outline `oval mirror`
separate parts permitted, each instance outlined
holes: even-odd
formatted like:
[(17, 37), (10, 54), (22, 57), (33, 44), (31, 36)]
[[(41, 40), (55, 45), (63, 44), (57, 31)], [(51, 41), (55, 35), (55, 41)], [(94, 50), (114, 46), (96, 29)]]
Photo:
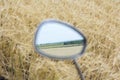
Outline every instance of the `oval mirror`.
[(86, 45), (86, 39), (82, 33), (72, 26), (64, 22), (56, 20), (47, 20), (45, 21), (44, 21), (39, 25), (35, 35), (35, 39), (34, 42), (35, 48), (37, 52), (43, 55), (51, 58), (62, 59), (75, 59), (77, 57), (82, 55), (85, 49)]

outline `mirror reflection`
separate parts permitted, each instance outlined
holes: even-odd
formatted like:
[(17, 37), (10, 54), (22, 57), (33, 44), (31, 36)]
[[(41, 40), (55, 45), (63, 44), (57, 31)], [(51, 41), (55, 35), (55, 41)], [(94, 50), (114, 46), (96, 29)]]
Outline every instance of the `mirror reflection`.
[(38, 51), (41, 52), (39, 51), (45, 52), (43, 53), (49, 56), (66, 57), (67, 57), (78, 54), (82, 51), (84, 44), (83, 46), (84, 39), (82, 35), (81, 35), (73, 29), (67, 25), (61, 23), (53, 22), (48, 22), (43, 24), (42, 24), (38, 30), (36, 34), (35, 45), (36, 46)]

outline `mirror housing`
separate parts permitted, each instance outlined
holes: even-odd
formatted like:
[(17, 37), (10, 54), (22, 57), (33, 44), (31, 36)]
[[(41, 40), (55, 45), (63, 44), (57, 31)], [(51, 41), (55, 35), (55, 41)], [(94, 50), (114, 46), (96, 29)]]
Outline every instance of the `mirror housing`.
[(70, 25), (70, 24), (60, 21), (51, 19), (43, 21), (40, 25), (39, 25), (35, 34), (34, 43), (35, 50), (40, 54), (44, 56), (46, 56), (53, 59), (74, 59), (82, 55), (83, 55), (84, 52), (86, 48), (86, 39), (84, 35), (77, 29), (73, 26)]

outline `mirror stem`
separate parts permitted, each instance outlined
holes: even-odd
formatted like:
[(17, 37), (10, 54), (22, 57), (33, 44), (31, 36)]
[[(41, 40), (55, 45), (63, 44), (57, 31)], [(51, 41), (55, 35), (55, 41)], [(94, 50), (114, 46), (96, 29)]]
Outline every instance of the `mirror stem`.
[(84, 76), (83, 75), (81, 69), (80, 71), (80, 67), (76, 59), (73, 60), (73, 61), (77, 70), (79, 75), (81, 79), (81, 80), (85, 80)]

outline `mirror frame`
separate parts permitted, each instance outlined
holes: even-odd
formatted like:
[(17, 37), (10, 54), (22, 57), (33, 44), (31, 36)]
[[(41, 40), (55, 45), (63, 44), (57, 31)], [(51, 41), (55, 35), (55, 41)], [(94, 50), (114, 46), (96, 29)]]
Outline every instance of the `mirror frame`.
[[(58, 60), (59, 58), (60, 60), (67, 59), (75, 59), (83, 55), (86, 48), (86, 44), (87, 40), (86, 42), (86, 37), (77, 29), (73, 26), (68, 23), (58, 20), (52, 19), (49, 19), (42, 21), (41, 24), (38, 25), (34, 38), (34, 45), (35, 51), (43, 56), (45, 56), (49, 58)], [(43, 25), (47, 23), (50, 23), (48, 22), (52, 22), (59, 23), (65, 25), (67, 26), (65, 27), (68, 27), (72, 29), (78, 33), (78, 34), (82, 36), (84, 40), (83, 44), (83, 48), (81, 52), (80, 52), (75, 55), (70, 56), (66, 57), (61, 56), (61, 57), (56, 56), (46, 55), (48, 54), (39, 49), (38, 51), (38, 48), (35, 46), (36, 44), (35, 45), (37, 34), (40, 29), (42, 26)]]

